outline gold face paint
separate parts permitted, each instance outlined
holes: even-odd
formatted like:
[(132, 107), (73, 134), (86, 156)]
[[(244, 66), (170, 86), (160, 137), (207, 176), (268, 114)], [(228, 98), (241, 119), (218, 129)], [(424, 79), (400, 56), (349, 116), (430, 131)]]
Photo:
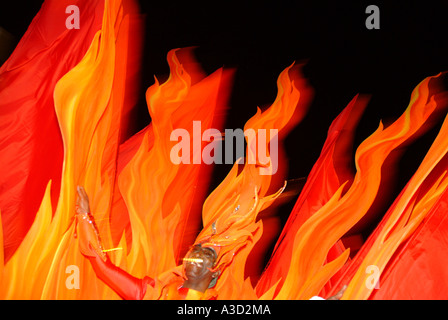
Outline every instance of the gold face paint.
[(186, 262), (190, 262), (203, 263), (203, 259), (199, 258), (183, 258), (183, 261)]

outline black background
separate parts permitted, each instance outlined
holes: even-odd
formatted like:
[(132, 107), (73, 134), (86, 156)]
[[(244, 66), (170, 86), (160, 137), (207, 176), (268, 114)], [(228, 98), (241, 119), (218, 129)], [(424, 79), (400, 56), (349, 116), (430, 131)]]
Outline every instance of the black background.
[[(448, 18), (448, 2), (441, 1), (286, 1), (223, 3), (211, 2), (199, 5), (188, 2), (178, 3), (146, 1), (141, 0), (141, 10), (146, 15), (145, 38), (142, 71), (142, 95), (135, 121), (138, 130), (150, 123), (143, 91), (154, 83), (153, 75), (162, 76), (169, 72), (165, 54), (173, 48), (197, 46), (196, 57), (206, 71), (210, 73), (223, 66), (237, 68), (226, 128), (243, 128), (244, 124), (255, 112), (257, 106), (266, 107), (274, 101), (276, 94), (276, 80), (281, 71), (293, 62), (307, 61), (304, 72), (314, 90), (314, 97), (307, 116), (289, 135), (285, 144), (289, 161), (289, 179), (306, 177), (319, 155), (330, 124), (356, 94), (371, 94), (371, 99), (360, 123), (356, 136), (355, 147), (375, 130), (381, 119), (387, 124), (401, 115), (408, 105), (412, 89), (426, 77), (448, 70)], [(4, 1), (0, 6), (0, 25), (20, 39), (43, 1)], [(397, 194), (415, 170), (432, 142), (438, 127), (416, 141), (403, 156), (397, 174)], [(380, 8), (380, 30), (368, 30), (365, 25), (366, 7), (372, 3)], [(211, 190), (223, 179), (230, 166), (220, 165), (215, 171)], [(286, 218), (293, 205), (293, 201), (283, 206), (279, 214)]]

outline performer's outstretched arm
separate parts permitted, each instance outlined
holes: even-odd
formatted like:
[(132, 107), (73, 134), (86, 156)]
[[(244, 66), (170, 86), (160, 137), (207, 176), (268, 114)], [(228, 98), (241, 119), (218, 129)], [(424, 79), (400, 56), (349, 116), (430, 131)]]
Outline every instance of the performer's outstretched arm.
[(135, 299), (140, 300), (145, 296), (147, 285), (154, 286), (154, 280), (148, 277), (140, 279), (133, 276), (113, 264), (102, 248), (101, 240), (94, 221), (90, 211), (89, 200), (84, 188), (78, 186), (77, 189), (78, 194), (76, 210), (77, 230), (77, 236), (79, 236), (80, 251), (84, 256), (88, 258), (98, 278), (100, 279), (113, 290), (122, 298), (128, 300)]

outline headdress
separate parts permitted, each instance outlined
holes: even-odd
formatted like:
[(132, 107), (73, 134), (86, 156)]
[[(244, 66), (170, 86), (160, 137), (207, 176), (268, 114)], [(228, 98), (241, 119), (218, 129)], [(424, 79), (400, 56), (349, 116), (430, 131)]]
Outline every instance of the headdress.
[(216, 253), (218, 257), (213, 270), (221, 269), (232, 262), (234, 255), (243, 247), (253, 241), (254, 234), (261, 226), (261, 221), (257, 221), (257, 217), (260, 211), (266, 208), (282, 193), (286, 186), (286, 181), (282, 188), (272, 195), (264, 196), (263, 192), (257, 182), (263, 181), (258, 174), (251, 172), (257, 168), (245, 170), (239, 175), (236, 174), (237, 166), (235, 165), (223, 183), (228, 179), (236, 179), (229, 188), (220, 189), (221, 186), (216, 189), (205, 202), (203, 210), (203, 218), (204, 228), (197, 238), (194, 244), (199, 244), (203, 246), (212, 248)]

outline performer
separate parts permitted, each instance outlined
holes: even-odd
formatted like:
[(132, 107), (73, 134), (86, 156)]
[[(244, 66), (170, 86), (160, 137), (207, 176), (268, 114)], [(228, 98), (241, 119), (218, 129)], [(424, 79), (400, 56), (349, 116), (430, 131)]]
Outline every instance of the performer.
[[(88, 258), (97, 276), (123, 299), (135, 299), (140, 300), (144, 298), (148, 287), (160, 287), (157, 299), (189, 300), (210, 299), (216, 299), (217, 293), (212, 289), (215, 285), (220, 274), (220, 270), (215, 270), (218, 254), (213, 246), (204, 246), (200, 243), (193, 246), (187, 253), (182, 266), (161, 275), (160, 279), (153, 279), (146, 276), (142, 279), (136, 278), (113, 264), (102, 248), (100, 236), (90, 211), (89, 198), (83, 187), (77, 186), (78, 195), (76, 208), (77, 228), (77, 236), (79, 236), (81, 253)], [(327, 300), (339, 300), (345, 290), (345, 285), (336, 295), (332, 296)], [(319, 297), (313, 297), (312, 300), (325, 300)]]
[[(146, 277), (139, 279), (131, 275), (113, 264), (107, 255), (103, 250), (99, 233), (90, 210), (89, 199), (87, 194), (83, 187), (77, 186), (78, 193), (76, 210), (77, 226), (77, 234), (80, 240), (80, 249), (82, 254), (89, 259), (96, 274), (101, 280), (118, 294), (122, 299), (143, 299), (147, 290), (147, 286), (155, 287), (157, 284), (157, 279)], [(217, 254), (214, 248), (210, 247), (204, 247), (200, 244), (196, 244), (189, 251), (184, 259), (184, 263), (181, 272), (177, 269), (170, 271), (168, 277), (172, 278), (160, 290), (160, 294), (159, 299), (212, 299), (216, 294), (213, 289), (205, 294), (207, 290), (215, 285), (220, 272), (218, 271), (213, 271), (217, 258)], [(161, 277), (167, 278), (167, 275)]]

